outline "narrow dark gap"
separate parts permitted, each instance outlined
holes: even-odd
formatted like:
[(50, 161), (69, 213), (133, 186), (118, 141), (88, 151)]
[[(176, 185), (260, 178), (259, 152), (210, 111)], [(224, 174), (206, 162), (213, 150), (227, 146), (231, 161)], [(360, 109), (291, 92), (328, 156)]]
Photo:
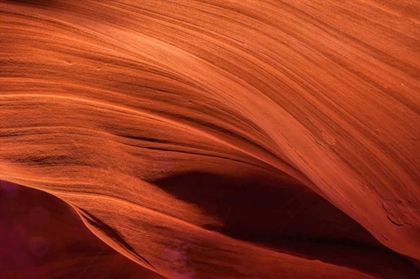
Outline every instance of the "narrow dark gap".
[(154, 269), (156, 269), (146, 258), (142, 256), (132, 247), (128, 244), (125, 240), (118, 232), (118, 231), (109, 226), (98, 218), (85, 210), (80, 208), (78, 208), (78, 209), (84, 217), (90, 224), (96, 228), (101, 231), (114, 241), (119, 244), (126, 250), (132, 254), (136, 255), (135, 256)]

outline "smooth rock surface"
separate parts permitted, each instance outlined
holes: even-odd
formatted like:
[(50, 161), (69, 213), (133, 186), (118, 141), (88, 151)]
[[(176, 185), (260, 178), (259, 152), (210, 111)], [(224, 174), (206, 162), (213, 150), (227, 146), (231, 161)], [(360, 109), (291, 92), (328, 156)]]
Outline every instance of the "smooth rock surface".
[(1, 201), (0, 278), (404, 278), (419, 278), (420, 272), (420, 1), (245, 0), (239, 1), (211, 0), (78, 1), (64, 0), (0, 1), (0, 157)]

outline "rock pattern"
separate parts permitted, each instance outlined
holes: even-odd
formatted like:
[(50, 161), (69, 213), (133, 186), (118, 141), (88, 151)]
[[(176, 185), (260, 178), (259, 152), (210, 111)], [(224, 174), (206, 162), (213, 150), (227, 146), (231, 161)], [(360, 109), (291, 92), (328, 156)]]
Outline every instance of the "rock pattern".
[[(85, 227), (105, 243), (116, 264), (98, 267), (113, 273), (125, 266), (134, 273), (171, 278), (415, 278), (419, 276), (420, 244), (420, 18), (420, 3), (416, 1), (357, 0), (353, 1), (265, 0), (258, 1), (192, 0), (101, 1), (39, 0), (0, 1), (0, 177), (3, 187), (1, 200), (6, 200), (9, 189), (23, 189), (36, 200), (49, 193), (68, 219), (76, 213), (85, 226), (73, 221), (73, 227), (84, 231), (78, 240), (86, 253), (67, 262), (55, 258), (70, 279), (75, 265), (87, 266), (85, 259), (102, 245), (89, 249), (92, 237)], [(56, 220), (53, 227), (63, 232), (63, 243), (72, 243), (67, 232), (72, 226)], [(28, 247), (40, 255), (48, 254), (42, 239), (36, 238)], [(1, 220), (27, 220), (5, 208)], [(11, 266), (2, 266), (0, 273), (12, 275)], [(24, 200), (16, 198), (22, 205), (21, 212), (31, 207)], [(46, 200), (42, 205), (59, 218)]]

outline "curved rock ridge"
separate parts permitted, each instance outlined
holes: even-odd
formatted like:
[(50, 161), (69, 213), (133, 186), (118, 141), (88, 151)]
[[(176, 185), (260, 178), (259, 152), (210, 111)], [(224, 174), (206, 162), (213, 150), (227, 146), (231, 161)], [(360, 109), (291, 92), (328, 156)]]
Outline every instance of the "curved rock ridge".
[[(6, 245), (14, 259), (0, 252), (0, 277), (15, 278), (155, 278), (416, 278), (420, 275), (420, 20), (420, 3), (413, 1), (358, 0), (354, 1), (264, 0), (259, 1), (179, 0), (112, 1), (18, 0), (0, 2), (0, 128), (1, 230), (5, 233), (0, 245)], [(35, 205), (42, 224), (31, 228), (27, 217)], [(24, 236), (14, 238), (19, 245), (8, 245), (15, 229)], [(43, 232), (46, 236), (27, 237)], [(46, 213), (50, 221), (43, 224)], [(92, 256), (103, 250), (103, 256)]]
[(0, 269), (2, 278), (129, 278), (165, 278), (153, 272), (136, 264), (117, 252), (101, 241), (86, 228), (74, 210), (69, 206), (55, 197), (44, 192), (3, 181), (0, 181), (0, 227), (1, 231), (0, 238)]

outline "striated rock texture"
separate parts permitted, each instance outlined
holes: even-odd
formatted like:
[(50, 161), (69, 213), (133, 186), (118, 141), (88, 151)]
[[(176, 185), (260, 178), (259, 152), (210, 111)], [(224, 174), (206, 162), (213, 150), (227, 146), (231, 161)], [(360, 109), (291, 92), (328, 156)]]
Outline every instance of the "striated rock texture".
[(420, 278), (420, 1), (394, 0), (234, 0), (144, 0), (140, 1), (2, 0), (0, 4), (0, 224), (0, 278), (396, 278)]

